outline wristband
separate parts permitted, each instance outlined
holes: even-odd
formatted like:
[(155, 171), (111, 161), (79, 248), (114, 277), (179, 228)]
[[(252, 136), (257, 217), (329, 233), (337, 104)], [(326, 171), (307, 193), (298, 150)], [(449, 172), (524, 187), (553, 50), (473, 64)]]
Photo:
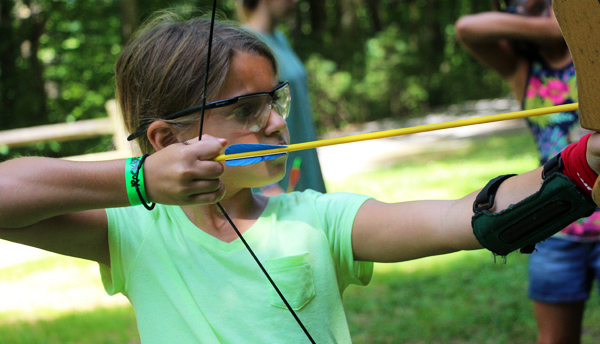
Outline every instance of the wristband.
[(145, 154), (141, 157), (130, 158), (126, 160), (126, 166), (125, 170), (126, 178), (126, 184), (127, 194), (131, 205), (133, 206), (141, 204), (148, 210), (152, 210), (156, 206), (155, 202), (150, 205), (146, 202), (147, 198), (145, 190), (143, 171), (143, 164), (145, 160), (150, 154)]
[(568, 146), (561, 152), (561, 155), (564, 167), (562, 172), (573, 181), (579, 190), (589, 196), (591, 195), (594, 184), (598, 176), (589, 166), (586, 157), (587, 145), (590, 134), (583, 136), (579, 141)]
[(139, 187), (138, 168), (139, 167), (141, 158), (139, 157), (135, 157), (133, 158), (127, 158), (125, 166), (125, 174), (127, 195), (131, 206), (143, 204), (137, 194), (137, 188)]

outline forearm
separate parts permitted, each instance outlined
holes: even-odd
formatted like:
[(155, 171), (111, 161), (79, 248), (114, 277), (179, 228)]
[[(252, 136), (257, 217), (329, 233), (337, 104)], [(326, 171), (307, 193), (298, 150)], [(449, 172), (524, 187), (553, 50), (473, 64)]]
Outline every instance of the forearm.
[(129, 205), (128, 199), (125, 187), (124, 160), (120, 160), (101, 162), (76, 162), (38, 157), (30, 157), (12, 160), (0, 164), (0, 219), (0, 228), (16, 228), (28, 226), (58, 215), (93, 209), (99, 209)]
[[(469, 250), (482, 248), (474, 235), (471, 221), (474, 215), (473, 208), (473, 204), (477, 195), (481, 190), (478, 190), (458, 200), (449, 202), (444, 212), (439, 217), (439, 223), (436, 225), (445, 229), (441, 238), (439, 245), (447, 245), (449, 251)], [(542, 181), (541, 173), (542, 167), (538, 169), (507, 179), (500, 186), (497, 191), (493, 207), (488, 211), (491, 213), (498, 213), (517, 203), (539, 191)]]
[(466, 197), (460, 200), (452, 201), (420, 201), (393, 203), (384, 203), (373, 200), (368, 201), (362, 206), (357, 215), (354, 222), (352, 237), (355, 259), (359, 260), (381, 262), (396, 262), (449, 253), (457, 251), (481, 248), (473, 233), (470, 223), (472, 212), (469, 207), (469, 199)]
[[(388, 204), (375, 201), (366, 202), (357, 215), (353, 229), (353, 246), (356, 259), (369, 261), (388, 262), (402, 261), (463, 250), (470, 250), (482, 248), (474, 234), (471, 221), (474, 214), (472, 209), (478, 190), (460, 199), (451, 201), (423, 201)], [(495, 214), (539, 191), (542, 180), (540, 168), (536, 170), (511, 178), (502, 183), (497, 193), (495, 205), (490, 211)]]

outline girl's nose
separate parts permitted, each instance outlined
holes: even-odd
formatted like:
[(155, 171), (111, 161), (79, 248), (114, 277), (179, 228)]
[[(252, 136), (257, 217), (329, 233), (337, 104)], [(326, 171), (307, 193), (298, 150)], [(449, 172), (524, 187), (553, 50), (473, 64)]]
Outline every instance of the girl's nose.
[(277, 112), (275, 108), (271, 108), (268, 120), (264, 130), (267, 136), (277, 133), (283, 132), (287, 128), (287, 124), (281, 115)]

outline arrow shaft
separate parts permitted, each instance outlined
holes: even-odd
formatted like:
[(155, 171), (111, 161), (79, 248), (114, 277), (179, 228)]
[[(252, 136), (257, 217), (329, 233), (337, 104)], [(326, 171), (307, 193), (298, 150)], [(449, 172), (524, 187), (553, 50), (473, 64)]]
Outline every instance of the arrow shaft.
[(216, 156), (215, 161), (220, 161), (271, 154), (282, 153), (347, 143), (399, 136), (439, 130), (501, 121), (549, 114), (553, 113), (573, 111), (578, 110), (578, 103), (572, 103), (563, 105), (527, 110), (506, 113), (452, 121), (390, 130), (321, 140), (294, 144), (281, 148)]

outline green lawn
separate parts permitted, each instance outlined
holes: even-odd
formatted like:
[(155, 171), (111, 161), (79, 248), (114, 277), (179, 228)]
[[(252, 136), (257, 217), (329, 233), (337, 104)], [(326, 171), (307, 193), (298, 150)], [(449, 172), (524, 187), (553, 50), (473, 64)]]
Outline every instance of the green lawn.
[[(344, 295), (348, 318), (355, 343), (531, 343), (535, 341), (535, 325), (530, 303), (526, 296), (526, 255), (511, 254), (506, 265), (493, 263), (492, 255), (485, 251), (459, 253), (396, 264), (378, 264), (371, 284), (366, 287), (350, 287)], [(97, 273), (97, 265), (83, 261), (49, 254), (41, 254), (28, 261), (0, 269), (0, 343), (135, 343), (139, 341), (131, 307), (104, 295)], [(328, 182), (329, 191), (347, 191), (367, 194), (385, 201), (401, 201), (433, 198), (444, 199), (460, 197), (482, 186), (490, 179), (500, 174), (525, 171), (537, 166), (536, 154), (529, 134), (521, 134), (468, 141), (469, 145), (457, 151), (425, 154), (393, 162), (375, 171), (354, 176), (344, 181)], [(600, 305), (595, 294), (586, 313), (584, 343), (597, 343), (600, 339)], [(4, 248), (8, 244), (0, 242), (0, 253)]]

